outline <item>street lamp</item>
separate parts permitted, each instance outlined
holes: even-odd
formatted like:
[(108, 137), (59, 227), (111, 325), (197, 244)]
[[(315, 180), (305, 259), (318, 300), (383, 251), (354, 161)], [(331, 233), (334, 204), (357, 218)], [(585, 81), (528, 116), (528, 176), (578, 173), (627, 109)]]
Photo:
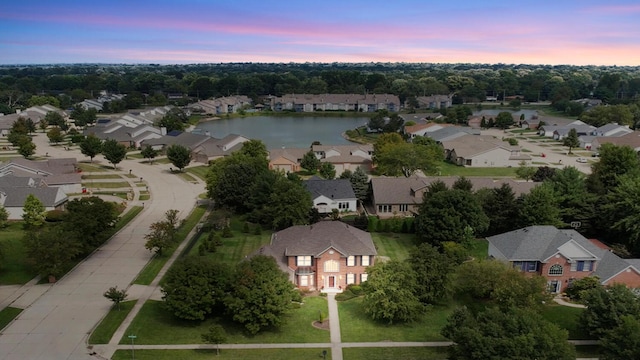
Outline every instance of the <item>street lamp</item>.
[(135, 358), (134, 349), (134, 340), (138, 337), (134, 335), (130, 335), (127, 337), (131, 339), (132, 348), (131, 346), (132, 360), (136, 359)]

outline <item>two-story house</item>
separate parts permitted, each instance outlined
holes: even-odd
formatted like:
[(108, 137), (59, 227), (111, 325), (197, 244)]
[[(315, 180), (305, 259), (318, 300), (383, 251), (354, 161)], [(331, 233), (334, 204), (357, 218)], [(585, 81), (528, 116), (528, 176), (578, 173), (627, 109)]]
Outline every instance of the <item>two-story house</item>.
[(524, 228), (486, 238), (489, 243), (488, 255), (492, 258), (508, 262), (514, 267), (528, 274), (539, 274), (547, 279), (549, 291), (553, 293), (560, 293), (565, 291), (574, 280), (597, 275), (603, 285), (619, 283), (635, 288), (640, 287), (640, 259), (622, 259), (596, 241), (587, 239), (575, 230), (558, 229), (553, 226), (530, 226)]
[(367, 280), (367, 267), (373, 265), (377, 254), (373, 241), (369, 233), (339, 221), (323, 221), (310, 225), (299, 225), (290, 227), (273, 234), (269, 245), (261, 248), (258, 253), (274, 257), (282, 270), (288, 274), (291, 282), (301, 289), (318, 290), (325, 292), (340, 292), (349, 284), (360, 284)]

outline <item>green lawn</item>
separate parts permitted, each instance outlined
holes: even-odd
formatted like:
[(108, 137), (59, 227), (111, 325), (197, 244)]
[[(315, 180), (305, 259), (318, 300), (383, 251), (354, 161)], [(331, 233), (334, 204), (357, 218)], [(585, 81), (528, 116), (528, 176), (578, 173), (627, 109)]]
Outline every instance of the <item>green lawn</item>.
[(447, 359), (447, 347), (389, 347), (387, 348), (343, 348), (343, 355), (344, 359), (355, 360), (384, 360), (391, 359), (414, 360), (434, 360)]
[(116, 174), (91, 174), (87, 175), (82, 175), (82, 179), (88, 179), (86, 180), (93, 179), (120, 179), (121, 177), (120, 175)]
[(0, 285), (4, 285), (25, 284), (36, 276), (37, 272), (28, 264), (26, 257), (26, 250), (22, 240), (24, 235), (23, 224), (20, 220), (20, 222), (10, 222), (8, 227), (0, 230), (0, 246), (4, 247), (5, 256), (2, 260), (0, 267)]
[(414, 245), (415, 247), (415, 234), (385, 233), (371, 233), (372, 238), (376, 247), (379, 256), (386, 256), (392, 259), (404, 261), (409, 256), (409, 252)]
[(343, 342), (363, 342), (386, 341), (448, 341), (439, 333), (446, 323), (448, 316), (452, 313), (455, 308), (454, 304), (446, 306), (434, 306), (429, 311), (412, 323), (402, 324), (389, 324), (385, 322), (377, 322), (371, 319), (369, 315), (365, 313), (362, 304), (362, 297), (360, 297), (338, 303), (340, 315), (341, 335)]
[(189, 173), (190, 173), (204, 181), (206, 180), (206, 175), (208, 171), (209, 167), (205, 165), (201, 165), (199, 166), (191, 167), (184, 169)]
[(0, 311), (0, 330), (1, 330), (5, 327), (23, 311), (24, 310), (12, 307), (7, 307), (1, 310)]
[(584, 309), (580, 308), (576, 308), (558, 305), (550, 305), (543, 308), (542, 316), (547, 320), (555, 324), (561, 328), (568, 330), (569, 334), (569, 339), (576, 340), (590, 339), (589, 335), (580, 328), (579, 327), (579, 318)]
[(84, 172), (104, 172), (108, 171), (108, 169), (98, 164), (92, 163), (84, 163), (80, 162), (75, 165), (79, 168)]
[(120, 309), (114, 306), (100, 323), (93, 331), (89, 339), (89, 344), (107, 344), (115, 332), (132, 309), (137, 301), (136, 299), (131, 301), (127, 301), (120, 304)]
[(137, 336), (136, 343), (143, 344), (197, 344), (202, 343), (201, 334), (205, 333), (213, 323), (219, 323), (223, 325), (227, 333), (227, 343), (317, 343), (330, 342), (330, 331), (314, 328), (311, 323), (318, 319), (318, 311), (328, 312), (326, 299), (322, 297), (306, 297), (302, 306), (296, 309), (292, 309), (290, 313), (285, 316), (285, 324), (277, 329), (264, 331), (254, 336), (248, 335), (244, 330), (242, 326), (225, 320), (210, 319), (200, 322), (194, 322), (177, 319), (165, 309), (160, 301), (147, 301), (129, 327), (119, 343), (126, 344), (130, 341), (127, 336), (132, 333)]
[(164, 157), (165, 158), (160, 158), (156, 160), (153, 161), (153, 164), (171, 164), (171, 162), (168, 158)]
[(577, 358), (596, 358), (600, 356), (601, 356), (601, 354), (600, 350), (601, 350), (600, 346), (594, 345), (589, 345), (585, 346), (575, 346)]
[(443, 162), (439, 166), (441, 176), (474, 176), (497, 177), (515, 177), (516, 173), (517, 167), (464, 167), (449, 163)]
[(188, 182), (197, 182), (197, 179), (193, 176), (186, 172), (178, 172), (177, 175), (184, 180)]
[[(220, 360), (288, 360), (311, 359), (323, 359), (322, 352), (323, 349), (268, 349), (246, 350), (221, 350), (219, 356), (216, 356), (216, 350), (134, 350), (135, 359), (142, 360), (209, 360), (213, 359)], [(111, 360), (129, 360), (133, 357), (131, 350), (117, 350)], [(331, 360), (331, 350), (327, 349), (326, 360)]]
[(149, 285), (155, 278), (166, 262), (171, 256), (179, 244), (185, 239), (188, 234), (200, 220), (206, 211), (206, 207), (198, 206), (192, 211), (186, 219), (184, 224), (179, 229), (176, 234), (177, 241), (174, 247), (164, 250), (162, 256), (154, 256), (143, 269), (133, 283), (141, 285)]
[(108, 189), (115, 188), (126, 188), (131, 187), (129, 183), (125, 181), (120, 181), (116, 182), (83, 182), (82, 185), (83, 187), (92, 188), (110, 188)]

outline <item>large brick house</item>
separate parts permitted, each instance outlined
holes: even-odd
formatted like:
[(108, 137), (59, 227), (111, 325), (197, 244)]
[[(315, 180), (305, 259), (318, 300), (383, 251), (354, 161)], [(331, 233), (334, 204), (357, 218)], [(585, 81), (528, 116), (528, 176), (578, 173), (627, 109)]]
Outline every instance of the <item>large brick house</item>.
[(326, 292), (340, 292), (349, 284), (360, 284), (367, 280), (367, 266), (373, 266), (377, 252), (369, 233), (361, 230), (339, 221), (323, 221), (312, 225), (303, 225), (293, 226), (273, 234), (270, 245), (261, 248), (258, 253), (274, 257), (281, 269), (289, 275), (289, 279), (300, 289), (319, 290)]
[(590, 276), (597, 276), (603, 285), (610, 285), (620, 283), (632, 288), (640, 288), (640, 259), (623, 259), (617, 256), (601, 243), (596, 240), (588, 240), (575, 230), (558, 229), (553, 226), (532, 226), (493, 236), (487, 238), (489, 245), (488, 253), (491, 258), (509, 262), (512, 266), (528, 274), (537, 274), (547, 278), (549, 291), (553, 293), (560, 293), (565, 291), (574, 280)]

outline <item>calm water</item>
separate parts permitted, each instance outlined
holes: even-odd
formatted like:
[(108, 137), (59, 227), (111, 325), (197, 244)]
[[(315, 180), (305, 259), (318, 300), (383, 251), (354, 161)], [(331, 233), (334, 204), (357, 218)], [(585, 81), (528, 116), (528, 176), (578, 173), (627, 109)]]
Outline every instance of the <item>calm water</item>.
[(313, 141), (319, 141), (324, 145), (333, 145), (350, 144), (341, 135), (344, 131), (364, 125), (369, 121), (369, 117), (287, 117), (256, 116), (243, 118), (215, 120), (199, 124), (196, 128), (203, 132), (208, 131), (212, 137), (221, 138), (231, 133), (241, 135), (248, 138), (262, 140), (269, 149), (285, 147), (290, 148), (305, 148), (310, 146)]

